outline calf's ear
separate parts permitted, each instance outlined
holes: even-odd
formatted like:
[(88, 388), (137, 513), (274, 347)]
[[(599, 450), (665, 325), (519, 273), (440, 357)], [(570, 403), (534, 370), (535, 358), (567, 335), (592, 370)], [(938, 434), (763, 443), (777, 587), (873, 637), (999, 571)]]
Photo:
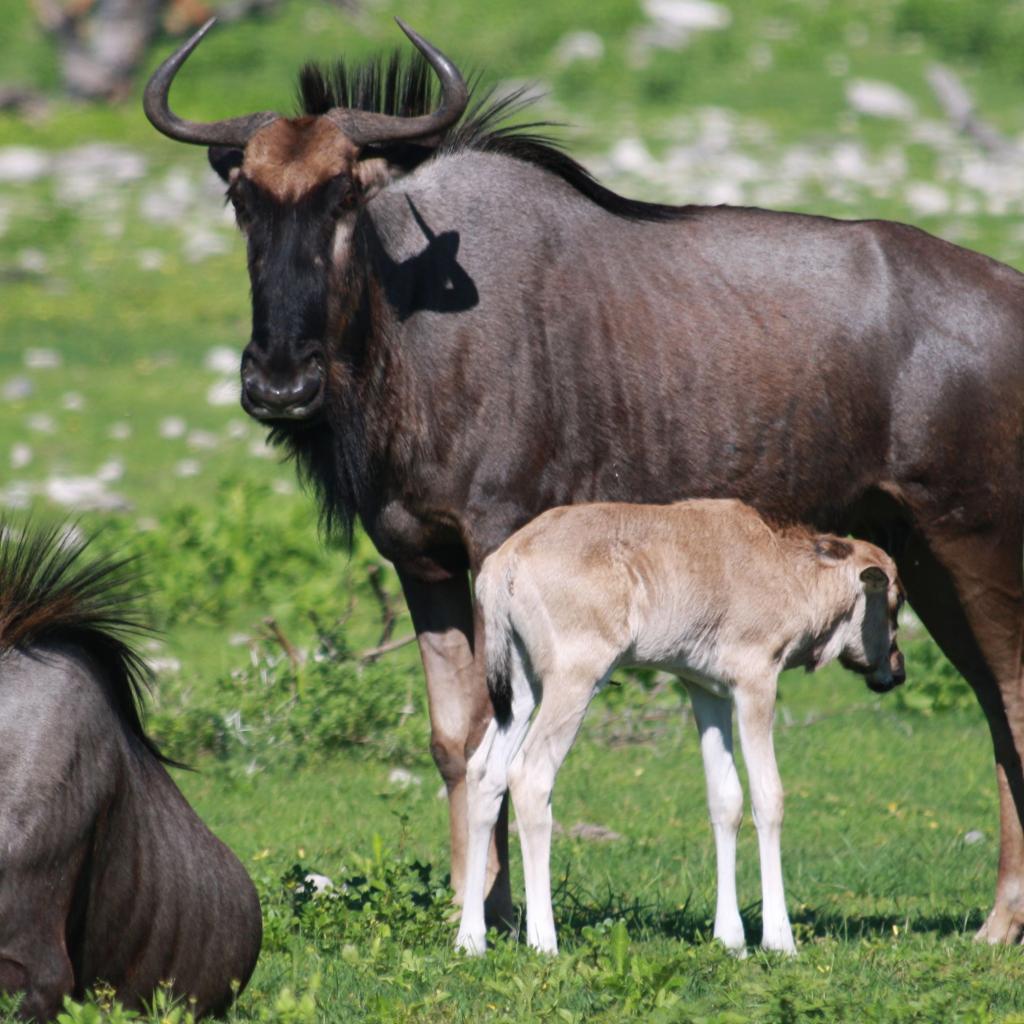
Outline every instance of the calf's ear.
[(869, 566), (860, 573), (860, 579), (865, 585), (865, 589), (869, 591), (883, 590), (887, 588), (890, 582), (884, 570), (877, 566)]
[(241, 166), (244, 156), (243, 150), (234, 148), (219, 146), (208, 147), (208, 159), (211, 166), (227, 184), (232, 180), (232, 172)]

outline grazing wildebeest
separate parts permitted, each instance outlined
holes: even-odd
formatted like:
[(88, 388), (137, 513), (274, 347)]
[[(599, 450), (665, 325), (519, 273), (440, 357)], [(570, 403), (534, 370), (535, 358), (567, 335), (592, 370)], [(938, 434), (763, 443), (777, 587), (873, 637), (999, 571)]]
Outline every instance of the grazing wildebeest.
[(166, 980), (177, 995), (194, 999), (197, 1014), (222, 1011), (253, 972), (261, 942), (261, 913), (256, 891), (241, 863), (204, 825), (173, 782), (139, 718), (140, 692), (148, 677), (146, 666), (126, 639), (140, 628), (130, 608), (130, 576), (125, 562), (109, 559), (82, 561), (83, 542), (62, 541), (59, 531), (34, 531), (21, 535), (0, 529), (0, 991), (23, 992), (22, 1014), (44, 1021), (57, 1014), (65, 994), (78, 996), (100, 981), (111, 984), (124, 1004), (138, 1007)]
[(794, 528), (773, 531), (751, 507), (730, 499), (696, 499), (670, 505), (589, 504), (549, 510), (521, 529), (487, 557), (475, 583), (485, 629), (487, 681), (496, 713), (467, 768), (469, 837), (465, 898), (457, 946), (475, 954), (485, 949), (484, 891), (488, 840), (507, 791), (511, 792), (523, 852), (528, 943), (543, 952), (557, 952), (550, 883), (551, 798), (556, 775), (575, 739), (591, 699), (620, 665), (659, 668), (676, 673), (689, 691), (700, 738), (719, 867), (714, 936), (734, 950), (746, 945), (735, 885), (736, 838), (744, 801), (732, 754), (732, 706), (735, 702), (759, 845), (763, 901), (763, 947), (796, 952), (784, 896), (780, 848), (783, 795), (773, 748), (772, 730), (778, 675), (786, 668), (816, 669), (837, 658), (881, 693), (903, 682), (905, 667), (895, 639), (901, 596), (894, 562), (877, 546)]
[[(991, 941), (1015, 941), (1024, 925), (1024, 704), (1022, 570), (1024, 462), (1024, 275), (901, 223), (833, 219), (750, 209), (657, 206), (625, 199), (605, 189), (556, 147), (500, 122), (509, 104), (483, 102), (463, 117), (469, 93), (454, 65), (413, 33), (409, 35), (442, 82), (437, 109), (421, 64), (302, 72), (300, 117), (262, 113), (209, 124), (186, 121), (169, 110), (167, 89), (206, 28), (159, 67), (146, 89), (146, 111), (157, 128), (174, 139), (209, 146), (247, 240), (253, 309), (252, 336), (242, 356), (243, 405), (290, 451), (318, 491), (324, 517), (343, 526), (358, 518), (375, 544), (397, 567), (419, 637), (429, 692), (434, 756), (450, 792), (453, 882), (462, 886), (465, 837), (465, 764), (491, 717), (469, 578), (510, 533), (549, 507), (589, 501), (667, 502), (683, 497), (737, 497), (771, 519), (874, 540), (894, 556), (913, 608), (978, 694), (992, 733), (1001, 810), (1001, 850), (994, 908), (979, 934)], [(508, 874), (498, 872), (491, 911), (508, 911)], [(507, 837), (502, 815), (489, 871), (504, 865)]]

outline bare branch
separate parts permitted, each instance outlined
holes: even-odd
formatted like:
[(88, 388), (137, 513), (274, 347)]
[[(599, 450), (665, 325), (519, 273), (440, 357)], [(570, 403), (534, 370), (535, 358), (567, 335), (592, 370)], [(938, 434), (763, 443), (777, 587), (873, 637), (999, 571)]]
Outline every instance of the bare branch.
[(282, 631), (280, 626), (274, 618), (268, 617), (263, 620), (264, 625), (286, 654), (292, 666), (296, 670), (300, 667), (303, 661), (302, 655)]
[(403, 636), (362, 652), (359, 659), (362, 664), (368, 664), (373, 662), (383, 655), (387, 654), (413, 643), (416, 639), (416, 635), (412, 633)]
[(384, 587), (381, 567), (375, 564), (370, 566), (367, 571), (368, 580), (380, 610), (382, 625), (382, 631), (378, 643), (382, 645), (387, 643), (393, 632), (397, 617), (391, 596)]

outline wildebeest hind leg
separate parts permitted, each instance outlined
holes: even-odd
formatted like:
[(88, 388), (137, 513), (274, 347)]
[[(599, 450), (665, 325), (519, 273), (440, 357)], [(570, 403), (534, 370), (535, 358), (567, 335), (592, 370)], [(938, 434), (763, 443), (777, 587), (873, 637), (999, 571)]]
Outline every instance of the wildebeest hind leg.
[[(1024, 636), (1024, 602), (1022, 598), (1022, 554), (1020, 525), (1016, 524), (980, 535), (956, 536), (937, 531), (913, 531), (897, 562), (911, 603), (937, 643), (972, 686), (987, 717), (994, 747), (1000, 804), (1000, 855), (994, 907), (976, 937), (994, 943), (1018, 942), (1024, 929), (1024, 779), (1021, 756), (1024, 746), (1024, 670), (1022, 666), (1022, 640)], [(912, 664), (908, 685), (914, 684)]]
[[(482, 626), (474, 623), (474, 612), (467, 574), (437, 583), (427, 583), (402, 575), (403, 589), (415, 627), (426, 678), (431, 724), (431, 751), (448, 791), (452, 882), (458, 905), (463, 903), (468, 829), (466, 789), (466, 762), (479, 743), (493, 714), (486, 686), (482, 643), (474, 643), (475, 629), (482, 637)], [(503, 800), (491, 842), (488, 867), (486, 912), (488, 924), (499, 928), (510, 927), (515, 923), (508, 870), (508, 797)]]

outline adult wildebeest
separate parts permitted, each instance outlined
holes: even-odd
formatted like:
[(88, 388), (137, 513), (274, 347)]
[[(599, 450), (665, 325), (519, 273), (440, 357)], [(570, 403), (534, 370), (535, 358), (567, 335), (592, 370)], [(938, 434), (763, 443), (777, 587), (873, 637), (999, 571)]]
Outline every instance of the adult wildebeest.
[(718, 865), (714, 937), (735, 950), (746, 945), (735, 885), (736, 841), (744, 800), (733, 758), (732, 703), (736, 709), (760, 851), (764, 948), (791, 953), (796, 949), (785, 903), (780, 851), (783, 793), (775, 758), (772, 731), (778, 676), (786, 668), (816, 669), (837, 658), (878, 693), (904, 682), (904, 661), (895, 641), (901, 596), (894, 562), (875, 545), (813, 533), (802, 527), (773, 530), (751, 507), (730, 499), (693, 499), (666, 506), (596, 503), (549, 510), (518, 531), (485, 560), (475, 584), (485, 628), (487, 682), (496, 714), (467, 766), (469, 839), (464, 907), (456, 945), (473, 954), (485, 950), (484, 891), (488, 840), (507, 790), (511, 793), (519, 830), (526, 887), (527, 939), (539, 951), (557, 952), (550, 883), (551, 801), (555, 778), (577, 735), (590, 701), (620, 665), (659, 668), (678, 674), (689, 692), (700, 737)]
[(140, 692), (148, 669), (125, 638), (140, 629), (132, 613), (125, 562), (111, 559), (82, 562), (83, 542), (62, 542), (58, 531), (37, 531), (20, 537), (9, 529), (0, 531), (0, 991), (23, 992), (22, 1013), (43, 1021), (57, 1014), (65, 995), (79, 995), (99, 981), (111, 984), (124, 1004), (138, 1007), (166, 980), (177, 994), (194, 1000), (198, 1014), (224, 1010), (252, 973), (261, 944), (261, 912), (255, 889), (239, 860), (206, 827), (175, 786), (139, 719)]
[[(772, 520), (874, 539), (894, 556), (914, 609), (979, 695), (994, 741), (1001, 810), (1001, 848), (995, 906), (980, 934), (993, 941), (1015, 941), (1024, 925), (1024, 673), (1022, 669), (1022, 497), (1024, 485), (1024, 275), (903, 224), (847, 221), (746, 209), (655, 206), (615, 196), (551, 144), (498, 123), (508, 105), (483, 103), (461, 121), (469, 94), (455, 66), (420, 38), (408, 33), (441, 80), (437, 109), (421, 65), (302, 73), (300, 117), (262, 113), (204, 125), (172, 114), (166, 93), (205, 28), (158, 68), (146, 90), (146, 112), (156, 127), (173, 139), (210, 146), (247, 240), (253, 304), (252, 337), (242, 356), (243, 406), (289, 449), (318, 491), (325, 518), (346, 526), (357, 516), (378, 548), (398, 569), (419, 638), (430, 699), (434, 755), (450, 794), (454, 884), (462, 885), (465, 835), (464, 767), (491, 715), (468, 578), (508, 535), (549, 506), (599, 500), (665, 502), (688, 496), (738, 496)], [(509, 905), (504, 871), (492, 890), (493, 910)], [(502, 865), (506, 840), (503, 818), (495, 836)]]

